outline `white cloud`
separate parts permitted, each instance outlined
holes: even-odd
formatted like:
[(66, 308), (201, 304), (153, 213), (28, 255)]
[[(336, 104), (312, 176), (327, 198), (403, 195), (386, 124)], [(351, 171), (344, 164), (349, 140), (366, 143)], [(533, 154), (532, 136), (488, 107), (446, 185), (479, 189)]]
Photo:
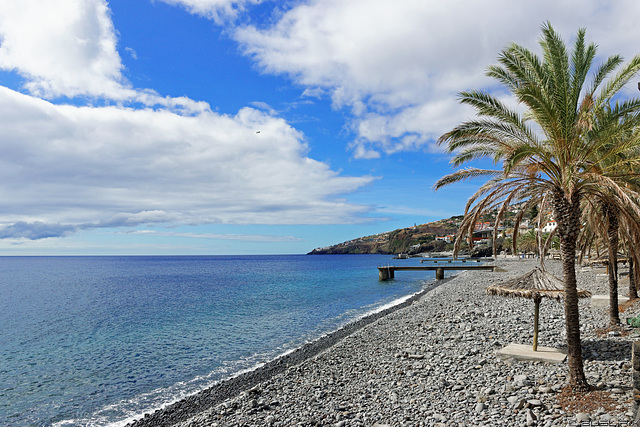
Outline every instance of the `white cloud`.
[(330, 92), (335, 108), (349, 108), (357, 135), (352, 147), (355, 157), (375, 158), (372, 150), (390, 153), (402, 150), (414, 150), (431, 144), (435, 138), (468, 117), (469, 112), (456, 104), (456, 96), (459, 91), (474, 88), (489, 88), (493, 83), (484, 77), (484, 68), (494, 63), (500, 50), (508, 43), (514, 41), (536, 50), (541, 25), (548, 20), (569, 42), (579, 27), (586, 27), (588, 39), (599, 43), (601, 55), (620, 53), (629, 58), (639, 52), (636, 41), (640, 38), (640, 28), (635, 20), (640, 12), (640, 3), (632, 0), (609, 2), (590, 0), (520, 2), (493, 0), (481, 2), (421, 0), (312, 0), (291, 8), (273, 27), (247, 26), (237, 29), (235, 36), (246, 54), (252, 57), (266, 73), (289, 75), (295, 82), (315, 91), (322, 89)]
[(371, 177), (342, 177), (326, 165), (307, 157), (302, 135), (282, 120), (250, 108), (244, 108), (233, 117), (205, 111), (189, 117), (164, 110), (137, 110), (118, 107), (93, 108), (54, 104), (0, 87), (0, 201), (0, 235), (33, 238), (59, 231), (62, 236), (79, 229), (157, 224), (247, 223), (258, 224), (312, 224), (357, 222), (367, 208), (348, 203), (340, 197), (371, 182)]
[[(190, 115), (211, 109), (207, 103), (182, 97), (174, 98), (162, 96), (150, 89), (134, 89), (122, 74), (123, 66), (116, 48), (117, 39), (106, 0), (19, 0), (0, 0), (0, 69), (17, 72), (25, 79), (24, 88), (33, 95), (47, 99), (86, 96), (121, 103), (141, 103), (148, 106), (159, 106)], [(137, 54), (133, 49), (124, 48), (134, 59)]]
[(239, 13), (245, 10), (248, 5), (260, 4), (263, 0), (160, 0), (168, 4), (182, 6), (192, 13), (201, 15), (213, 20), (217, 23), (222, 24), (225, 19), (233, 19), (237, 17)]
[(134, 60), (138, 60), (137, 53), (133, 48), (127, 47), (126, 46), (125, 50)]
[[(259, 224), (316, 224), (359, 221), (369, 208), (348, 203), (340, 197), (372, 182), (372, 177), (347, 177), (306, 156), (304, 137), (276, 114), (266, 103), (254, 104), (261, 109), (243, 108), (234, 116), (215, 114), (206, 102), (163, 96), (152, 90), (133, 88), (123, 75), (123, 65), (116, 48), (117, 36), (106, 0), (0, 0), (0, 69), (19, 72), (31, 97), (0, 86), (0, 237), (39, 239), (99, 227), (130, 227), (148, 224), (254, 223)], [(512, 40), (535, 49), (541, 23), (548, 20), (569, 39), (581, 25), (588, 27), (588, 37), (599, 44), (603, 53), (635, 54), (640, 31), (635, 20), (640, 4), (630, 0), (607, 2), (600, 0), (543, 1), (526, 3), (497, 0), (481, 2), (418, 0), (314, 0), (293, 5), (288, 11), (271, 15), (279, 20), (272, 26), (229, 27), (242, 47), (266, 73), (285, 74), (303, 87), (303, 97), (332, 98), (334, 107), (347, 111), (356, 137), (350, 146), (355, 157), (376, 159), (383, 152), (430, 149), (434, 139), (471, 114), (456, 103), (456, 94), (462, 89), (489, 87), (483, 72), (506, 43)], [(161, 0), (227, 25), (261, 0)], [(100, 108), (57, 105), (38, 98), (83, 97), (92, 97), (117, 105)], [(124, 108), (137, 103), (148, 106), (144, 109)], [(134, 58), (137, 52), (124, 48)]]
[[(106, 0), (26, 0), (18, 2), (0, 0), (0, 69), (16, 71), (24, 77), (31, 97), (0, 86), (0, 197), (0, 238), (37, 240), (95, 228), (133, 227), (145, 224), (200, 224), (211, 223), (296, 224), (350, 223), (359, 221), (369, 208), (348, 203), (341, 196), (371, 182), (373, 177), (343, 177), (325, 164), (307, 157), (303, 136), (281, 119), (272, 116), (275, 112), (243, 107), (234, 117), (213, 113), (207, 103), (183, 97), (164, 97), (150, 89), (133, 89), (122, 75), (123, 66), (116, 50), (117, 39)], [(230, 16), (252, 1), (181, 1), (192, 10), (210, 17)], [(99, 108), (59, 105), (40, 99), (87, 96), (118, 104)], [(122, 107), (141, 103), (148, 108)]]
[(116, 38), (106, 2), (102, 0), (58, 0), (54, 2), (37, 0), (0, 0), (0, 68), (7, 70), (16, 70), (28, 80), (26, 88), (35, 95), (49, 97), (86, 95), (103, 96), (120, 99), (131, 97), (133, 93), (122, 76), (122, 65), (116, 49)]

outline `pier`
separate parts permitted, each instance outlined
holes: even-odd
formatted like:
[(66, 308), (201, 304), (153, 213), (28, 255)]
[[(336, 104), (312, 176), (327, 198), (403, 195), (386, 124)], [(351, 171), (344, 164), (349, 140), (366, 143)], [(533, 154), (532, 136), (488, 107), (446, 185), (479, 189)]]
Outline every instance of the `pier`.
[(444, 279), (444, 270), (476, 270), (495, 271), (496, 265), (461, 265), (448, 265), (426, 266), (378, 266), (379, 274), (379, 280), (384, 281), (395, 278), (395, 271), (415, 271), (419, 270), (426, 271), (436, 271), (436, 280), (440, 280)]
[(444, 258), (440, 259), (436, 258), (437, 259), (420, 259), (420, 263), (428, 262), (429, 263), (446, 263), (450, 264), (452, 263), (456, 264), (463, 263), (472, 263), (489, 262), (493, 262), (496, 260), (493, 258), (468, 258), (452, 259)]

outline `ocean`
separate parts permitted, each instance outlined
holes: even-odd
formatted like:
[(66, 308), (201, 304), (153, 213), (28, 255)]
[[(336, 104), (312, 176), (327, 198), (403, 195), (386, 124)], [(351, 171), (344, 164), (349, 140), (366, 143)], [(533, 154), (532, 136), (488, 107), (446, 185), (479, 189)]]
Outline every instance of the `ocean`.
[(250, 369), (327, 334), (352, 321), (406, 299), (434, 280), (434, 272), (398, 272), (394, 281), (378, 282), (377, 265), (419, 265), (419, 259), (391, 260), (391, 256), (373, 255), (334, 256), (330, 255), (284, 255), (277, 256), (0, 257), (0, 426), (86, 426), (123, 425), (141, 415), (208, 387), (221, 380)]

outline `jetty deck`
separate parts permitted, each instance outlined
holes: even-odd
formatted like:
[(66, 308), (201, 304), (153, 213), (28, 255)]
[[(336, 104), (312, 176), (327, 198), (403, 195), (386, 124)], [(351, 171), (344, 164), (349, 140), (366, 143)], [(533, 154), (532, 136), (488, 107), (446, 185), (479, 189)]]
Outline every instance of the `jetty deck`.
[(415, 271), (419, 270), (426, 271), (435, 271), (437, 280), (444, 279), (444, 270), (477, 270), (494, 271), (496, 267), (495, 265), (468, 265), (470, 264), (463, 265), (458, 264), (454, 265), (421, 266), (378, 266), (379, 274), (379, 280), (384, 281), (395, 278), (395, 271)]

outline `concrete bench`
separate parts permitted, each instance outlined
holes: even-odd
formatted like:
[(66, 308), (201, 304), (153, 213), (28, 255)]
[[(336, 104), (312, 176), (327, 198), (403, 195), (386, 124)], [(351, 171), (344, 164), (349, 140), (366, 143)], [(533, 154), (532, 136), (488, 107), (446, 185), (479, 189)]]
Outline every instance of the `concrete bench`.
[[(592, 295), (591, 300), (591, 304), (590, 302), (591, 307), (608, 308), (609, 306), (609, 299), (610, 301), (609, 295)], [(627, 302), (629, 298), (625, 296), (619, 295), (618, 298), (618, 303), (623, 304)]]

